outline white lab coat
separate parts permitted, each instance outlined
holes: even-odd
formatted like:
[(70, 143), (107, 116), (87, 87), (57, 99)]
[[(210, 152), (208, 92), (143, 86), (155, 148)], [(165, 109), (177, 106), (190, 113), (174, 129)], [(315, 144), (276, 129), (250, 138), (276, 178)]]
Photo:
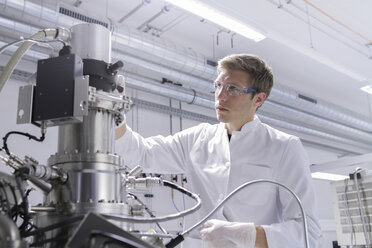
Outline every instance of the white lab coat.
[[(321, 234), (318, 220), (314, 192), (310, 174), (308, 158), (298, 138), (279, 131), (263, 123), (255, 116), (254, 120), (245, 124), (240, 131), (233, 132), (229, 143), (226, 127), (224, 123), (212, 125), (206, 123), (190, 128), (168, 137), (159, 136), (144, 138), (129, 128), (122, 138), (118, 140), (116, 149), (118, 154), (122, 156), (126, 165), (133, 166), (139, 164), (145, 167), (152, 167), (152, 171), (159, 173), (185, 173), (188, 179), (188, 188), (193, 192), (200, 194), (203, 208), (186, 221), (186, 225), (190, 226), (202, 218), (210, 211), (229, 193), (234, 189), (245, 182), (257, 179), (270, 179), (284, 184), (294, 191), (300, 198), (306, 210), (311, 248), (315, 246)], [(301, 215), (298, 205), (291, 195), (273, 185), (265, 184), (259, 184), (247, 188), (229, 201), (214, 218), (238, 222), (253, 222), (264, 227), (269, 248), (294, 248), (305, 247)]]

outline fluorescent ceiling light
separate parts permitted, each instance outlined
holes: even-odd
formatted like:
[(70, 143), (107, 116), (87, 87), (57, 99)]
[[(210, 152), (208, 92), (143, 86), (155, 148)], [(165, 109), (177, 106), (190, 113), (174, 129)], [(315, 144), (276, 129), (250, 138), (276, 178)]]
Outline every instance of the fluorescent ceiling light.
[(194, 14), (214, 23), (225, 28), (243, 36), (258, 42), (266, 38), (263, 34), (260, 33), (243, 23), (234, 18), (223, 13), (218, 10), (213, 8), (210, 6), (205, 4), (201, 1), (195, 0), (165, 0), (168, 2), (176, 6)]
[(372, 94), (372, 86), (371, 85), (367, 85), (365, 86), (360, 88), (361, 90), (366, 92), (370, 94)]
[(319, 172), (314, 172), (316, 173), (312, 173), (312, 178), (319, 179), (334, 181), (336, 181), (343, 180), (348, 178), (348, 176), (346, 176), (335, 174)]

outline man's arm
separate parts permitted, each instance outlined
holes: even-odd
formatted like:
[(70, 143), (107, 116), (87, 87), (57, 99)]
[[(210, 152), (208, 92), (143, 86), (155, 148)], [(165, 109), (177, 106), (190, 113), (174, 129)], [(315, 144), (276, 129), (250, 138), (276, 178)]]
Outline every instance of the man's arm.
[(115, 152), (122, 157), (126, 165), (130, 167), (139, 165), (152, 171), (157, 171), (157, 173), (172, 174), (183, 173), (185, 170), (185, 162), (194, 143), (195, 137), (199, 137), (200, 133), (203, 131), (206, 124), (202, 124), (179, 132), (172, 136), (170, 135), (165, 137), (160, 135), (145, 138), (138, 133), (134, 132), (127, 124), (123, 124), (115, 130), (115, 136), (117, 139), (115, 143)]
[(185, 140), (180, 140), (178, 136), (169, 136), (165, 137), (160, 135), (151, 137), (145, 138), (138, 133), (132, 131), (130, 127), (125, 124), (123, 124), (115, 130), (115, 136), (116, 140), (115, 147), (115, 152), (123, 158), (127, 166), (132, 167), (140, 164), (142, 167), (163, 173), (173, 173), (177, 172), (181, 173), (183, 171), (184, 159), (184, 146)]
[[(280, 164), (280, 170), (277, 170), (273, 179), (278, 182), (283, 184), (294, 191), (294, 192), (300, 199), (306, 214), (310, 247), (316, 247), (321, 235), (321, 230), (318, 220), (316, 204), (316, 199), (311, 176), (308, 157), (299, 139), (297, 138), (291, 138), (288, 142), (284, 152)], [(267, 242), (269, 247), (281, 247), (284, 245), (287, 247), (297, 247), (305, 243), (303, 224), (303, 217), (296, 199), (284, 189), (278, 188), (283, 222), (279, 223), (275, 223), (268, 225), (262, 225), (265, 231)]]

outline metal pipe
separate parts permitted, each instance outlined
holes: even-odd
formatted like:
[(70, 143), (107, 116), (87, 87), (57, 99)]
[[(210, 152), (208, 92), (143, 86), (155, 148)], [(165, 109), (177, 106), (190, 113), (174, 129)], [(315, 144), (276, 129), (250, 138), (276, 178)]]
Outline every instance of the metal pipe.
[[(351, 139), (341, 137), (324, 132), (305, 127), (301, 125), (286, 122), (279, 119), (274, 119), (274, 118), (262, 115), (258, 115), (262, 122), (269, 124), (280, 129), (284, 129), (293, 131), (315, 139), (321, 138), (323, 141), (331, 143), (333, 147), (341, 147), (345, 146), (347, 148), (342, 148), (354, 153), (361, 154), (367, 153), (371, 151), (371, 146), (367, 144), (355, 141), (349, 140)], [(306, 140), (307, 138), (300, 137)]]
[(131, 74), (127, 74), (126, 79), (126, 85), (131, 88), (145, 91), (151, 93), (156, 94), (174, 99), (183, 101), (189, 103), (193, 102), (194, 105), (202, 106), (207, 108), (214, 109), (214, 101), (213, 97), (212, 97), (198, 93), (190, 89), (187, 89), (183, 87), (170, 85), (162, 85), (158, 82), (154, 80), (141, 77)]
[(368, 133), (363, 131), (346, 126), (330, 120), (324, 119), (312, 114), (278, 104), (271, 101), (266, 101), (264, 105), (260, 107), (260, 112), (270, 116), (285, 116), (287, 120), (291, 120), (294, 122), (300, 123), (305, 126), (310, 126), (319, 130), (325, 131), (332, 134), (349, 138), (352, 140), (359, 141), (372, 145), (372, 133)]
[[(123, 51), (128, 54), (139, 57), (143, 60), (159, 64), (166, 68), (171, 68), (176, 73), (181, 71), (209, 80), (213, 80), (216, 75), (215, 69), (211, 66), (207, 66), (207, 59), (203, 56), (196, 53), (192, 53), (187, 49), (178, 48), (173, 44), (166, 43), (160, 39), (152, 37), (147, 37), (129, 30), (126, 32), (113, 34), (112, 40), (113, 42), (113, 49)], [(338, 106), (319, 101), (317, 104), (307, 103), (298, 98), (298, 94), (292, 90), (285, 90), (288, 92), (283, 92), (284, 87), (277, 85), (272, 91), (269, 99), (276, 102), (280, 102), (288, 106), (296, 106), (304, 111), (318, 115), (324, 118), (330, 119), (348, 126), (369, 132), (372, 132), (372, 124), (370, 119), (366, 117), (347, 110)], [(24, 13), (38, 18), (31, 19), (29, 23), (40, 26), (43, 23), (50, 23), (50, 20), (46, 19), (42, 13), (46, 8), (41, 9), (34, 6), (35, 4), (28, 2), (26, 6), (16, 0), (8, 0), (6, 5), (0, 3), (0, 7), (7, 7), (8, 11), (5, 13), (10, 18), (14, 18), (20, 20), (24, 19)], [(66, 25), (75, 20), (68, 16), (62, 15), (55, 11), (54, 14), (59, 18), (52, 24), (57, 25)], [(54, 11), (48, 8), (48, 15), (49, 13)], [(58, 9), (57, 5), (54, 9)], [(141, 64), (136, 65), (141, 66)]]
[(134, 8), (127, 14), (118, 20), (118, 23), (121, 23), (136, 12), (143, 6), (146, 4), (151, 2), (151, 0), (143, 0), (141, 3)]
[(140, 75), (138, 74), (146, 75), (146, 77), (154, 77), (159, 78), (163, 77), (176, 83), (180, 83), (186, 86), (202, 92), (207, 92), (209, 93), (214, 91), (213, 80), (206, 80), (181, 71), (176, 71), (168, 67), (163, 66), (153, 62), (144, 60), (140, 58), (122, 51), (113, 51), (113, 60), (120, 60), (125, 61), (125, 72), (131, 72), (129, 73)]
[[(268, 102), (277, 102), (283, 105), (297, 108), (299, 110), (314, 114), (335, 122), (342, 123), (347, 126), (366, 131), (372, 130), (372, 125), (368, 118), (358, 115), (350, 111), (343, 109), (341, 113), (338, 106), (320, 102), (320, 101), (316, 104), (298, 98), (298, 94), (294, 91), (279, 85), (276, 85), (272, 91)], [(188, 102), (192, 102), (193, 97), (192, 97), (174, 92), (173, 98)], [(195, 100), (194, 104), (207, 106), (213, 109), (213, 105), (211, 101), (199, 99), (202, 103)], [(168, 91), (155, 86), (158, 89), (153, 89), (150, 87), (152, 93), (159, 94), (169, 94), (169, 89)], [(149, 43), (143, 43), (142, 40), (132, 40), (132, 46), (143, 46)], [(168, 68), (169, 67), (159, 66), (167, 69), (169, 73), (174, 72), (174, 75), (179, 75), (179, 72), (173, 69)], [(139, 88), (140, 86), (136, 85), (128, 80), (128, 84), (134, 88)], [(147, 64), (147, 68), (152, 68), (150, 67), (156, 64), (152, 62)], [(137, 60), (137, 65), (141, 66), (140, 59)], [(359, 143), (358, 147), (365, 147), (365, 145)], [(17, 25), (11, 25), (10, 29), (19, 26)], [(206, 86), (208, 85), (213, 85), (206, 82), (202, 84)], [(153, 49), (157, 50), (162, 48), (155, 47), (154, 44)], [(167, 53), (162, 56), (167, 60)], [(124, 55), (118, 59), (125, 59), (125, 55)], [(147, 83), (146, 87), (142, 87), (143, 91), (149, 85)], [(116, 55), (120, 56), (121, 52), (117, 52)], [(153, 68), (154, 72), (158, 68)], [(334, 128), (328, 128), (328, 130), (332, 130)], [(323, 138), (328, 136), (323, 134)], [(195, 81), (195, 86), (198, 81)], [(62, 18), (69, 18), (67, 17), (61, 17)], [(133, 55), (132, 58), (136, 58)], [(351, 144), (349, 142), (345, 144)], [(180, 87), (179, 90), (183, 88)]]
[(299, 98), (299, 94), (294, 90), (279, 84), (276, 85), (271, 92), (268, 100), (306, 112), (319, 116), (326, 119), (346, 125), (353, 128), (368, 132), (372, 132), (372, 124), (371, 119), (367, 117), (330, 103), (317, 99), (316, 103), (312, 102)]
[(31, 206), (30, 210), (32, 211), (39, 212), (54, 212), (56, 211), (56, 207), (40, 206)]
[[(324, 141), (333, 142), (332, 147), (345, 146), (341, 150), (347, 150), (359, 154), (364, 153), (370, 150), (370, 145), (355, 141), (328, 133), (311, 129), (298, 124), (289, 123), (277, 118), (270, 117), (260, 113), (259, 109), (259, 117), (263, 122), (274, 126), (278, 128), (282, 128), (313, 137), (322, 139)], [(189, 102), (192, 98), (193, 91), (185, 89), (181, 87), (168, 85), (169, 86), (162, 85), (158, 82), (149, 79), (145, 79), (135, 75), (127, 74), (127, 82), (126, 84), (128, 88), (137, 89), (167, 97), (172, 96), (173, 99)], [(210, 97), (206, 99), (202, 96), (198, 95), (194, 104), (197, 105), (212, 109), (214, 108), (214, 101)]]
[(7, 216), (3, 214), (0, 214), (0, 240), (3, 241), (13, 241), (20, 240), (20, 234), (18, 229), (14, 222)]
[(158, 18), (161, 15), (169, 11), (168, 7), (166, 6), (164, 6), (160, 11), (153, 16), (147, 20), (142, 24), (138, 27), (137, 26), (137, 30), (141, 30), (144, 26), (146, 26), (151, 22)]
[(23, 248), (27, 248), (29, 247), (27, 242), (21, 239), (21, 237), (18, 228), (14, 222), (7, 216), (3, 214), (0, 214), (0, 239), (1, 247)]

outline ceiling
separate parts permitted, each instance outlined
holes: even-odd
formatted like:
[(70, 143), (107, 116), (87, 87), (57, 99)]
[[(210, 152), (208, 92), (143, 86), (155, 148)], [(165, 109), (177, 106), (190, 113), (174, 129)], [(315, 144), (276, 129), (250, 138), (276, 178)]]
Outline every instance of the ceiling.
[[(236, 18), (264, 33), (268, 37), (257, 43), (216, 25), (168, 4), (162, 0), (65, 0), (64, 3), (77, 6), (79, 10), (94, 16), (108, 18), (113, 22), (116, 33), (123, 29), (138, 30), (149, 33), (156, 39), (161, 39), (192, 50), (215, 60), (232, 53), (251, 53), (256, 54), (265, 59), (273, 69), (276, 82), (287, 86), (313, 97), (331, 102), (365, 115), (370, 116), (370, 99), (367, 93), (362, 92), (359, 88), (368, 84), (372, 84), (372, 45), (368, 45), (372, 40), (372, 17), (370, 13), (372, 2), (363, 0), (234, 0), (228, 0), (202, 1), (207, 4)], [(119, 22), (123, 17), (127, 18)], [(152, 20), (144, 25), (148, 20)]]
[[(255, 28), (268, 37), (257, 43), (216, 25), (168, 4), (163, 0), (47, 0), (27, 0), (23, 1), (15, 0), (7, 0), (10, 7), (13, 1), (26, 5), (31, 1), (40, 4), (36, 7), (57, 4), (68, 5), (68, 9), (76, 8), (78, 12), (100, 20), (110, 21), (113, 25), (113, 32), (129, 34), (134, 31), (143, 33), (155, 41), (182, 49), (188, 49), (190, 53), (199, 53), (211, 60), (215, 61), (231, 53), (251, 53), (256, 54), (265, 59), (273, 69), (275, 77), (275, 83), (287, 86), (306, 96), (333, 103), (340, 106), (365, 115), (372, 119), (371, 107), (372, 97), (359, 89), (363, 86), (372, 83), (372, 58), (372, 46), (368, 45), (372, 39), (372, 16), (368, 13), (372, 8), (372, 2), (363, 0), (285, 0), (203, 0), (203, 2)], [(5, 16), (9, 19), (14, 17), (11, 12), (7, 13), (6, 8), (0, 8), (0, 16)], [(23, 24), (29, 22), (23, 11), (19, 18)], [(34, 15), (31, 24), (36, 25)], [(325, 118), (333, 119), (329, 113)], [(0, 32), (0, 36), (7, 36)], [(54, 24), (54, 19), (49, 22)], [(13, 32), (12, 36), (18, 36)], [(20, 10), (25, 7), (21, 5)]]
[[(184, 85), (189, 97), (196, 94), (195, 89), (202, 88), (213, 101), (209, 82), (214, 79), (214, 67), (204, 66), (205, 58), (216, 61), (226, 55), (233, 53), (254, 53), (265, 59), (274, 70), (276, 88), (262, 109), (269, 124), (283, 128), (294, 128), (302, 134), (292, 133), (308, 141), (340, 148), (340, 141), (348, 143), (347, 149), (358, 153), (366, 151), (369, 142), (371, 117), (370, 104), (372, 97), (359, 89), (372, 79), (369, 39), (368, 15), (366, 10), (370, 9), (366, 1), (355, 1), (351, 4), (345, 0), (323, 2), (312, 0), (298, 0), (286, 1), (260, 0), (202, 1), (207, 5), (255, 28), (268, 37), (257, 43), (216, 25), (168, 4), (163, 0), (60, 0), (9, 0), (0, 3), (0, 15), (1, 19), (0, 38), (9, 42), (21, 36), (28, 36), (41, 28), (57, 26), (69, 27), (81, 22), (86, 17), (110, 24), (113, 33), (113, 50), (122, 52), (117, 58), (113, 52), (114, 59), (123, 60), (128, 83), (137, 88), (139, 83), (146, 89), (155, 85), (164, 76)], [(35, 47), (35, 52), (44, 49), (44, 57), (51, 51), (43, 47)], [(180, 87), (164, 95), (180, 94)], [(143, 81), (150, 78), (150, 73), (153, 79), (145, 88)], [(357, 116), (344, 108), (364, 114), (365, 117)], [(144, 77), (139, 81), (133, 78), (134, 74)], [(277, 87), (279, 83), (295, 90)], [(334, 103), (339, 106), (328, 105), (327, 102)], [(354, 147), (363, 146), (362, 151)], [(314, 135), (323, 138), (315, 140)], [(58, 14), (63, 9), (66, 13)], [(36, 56), (29, 55), (31, 60)]]

